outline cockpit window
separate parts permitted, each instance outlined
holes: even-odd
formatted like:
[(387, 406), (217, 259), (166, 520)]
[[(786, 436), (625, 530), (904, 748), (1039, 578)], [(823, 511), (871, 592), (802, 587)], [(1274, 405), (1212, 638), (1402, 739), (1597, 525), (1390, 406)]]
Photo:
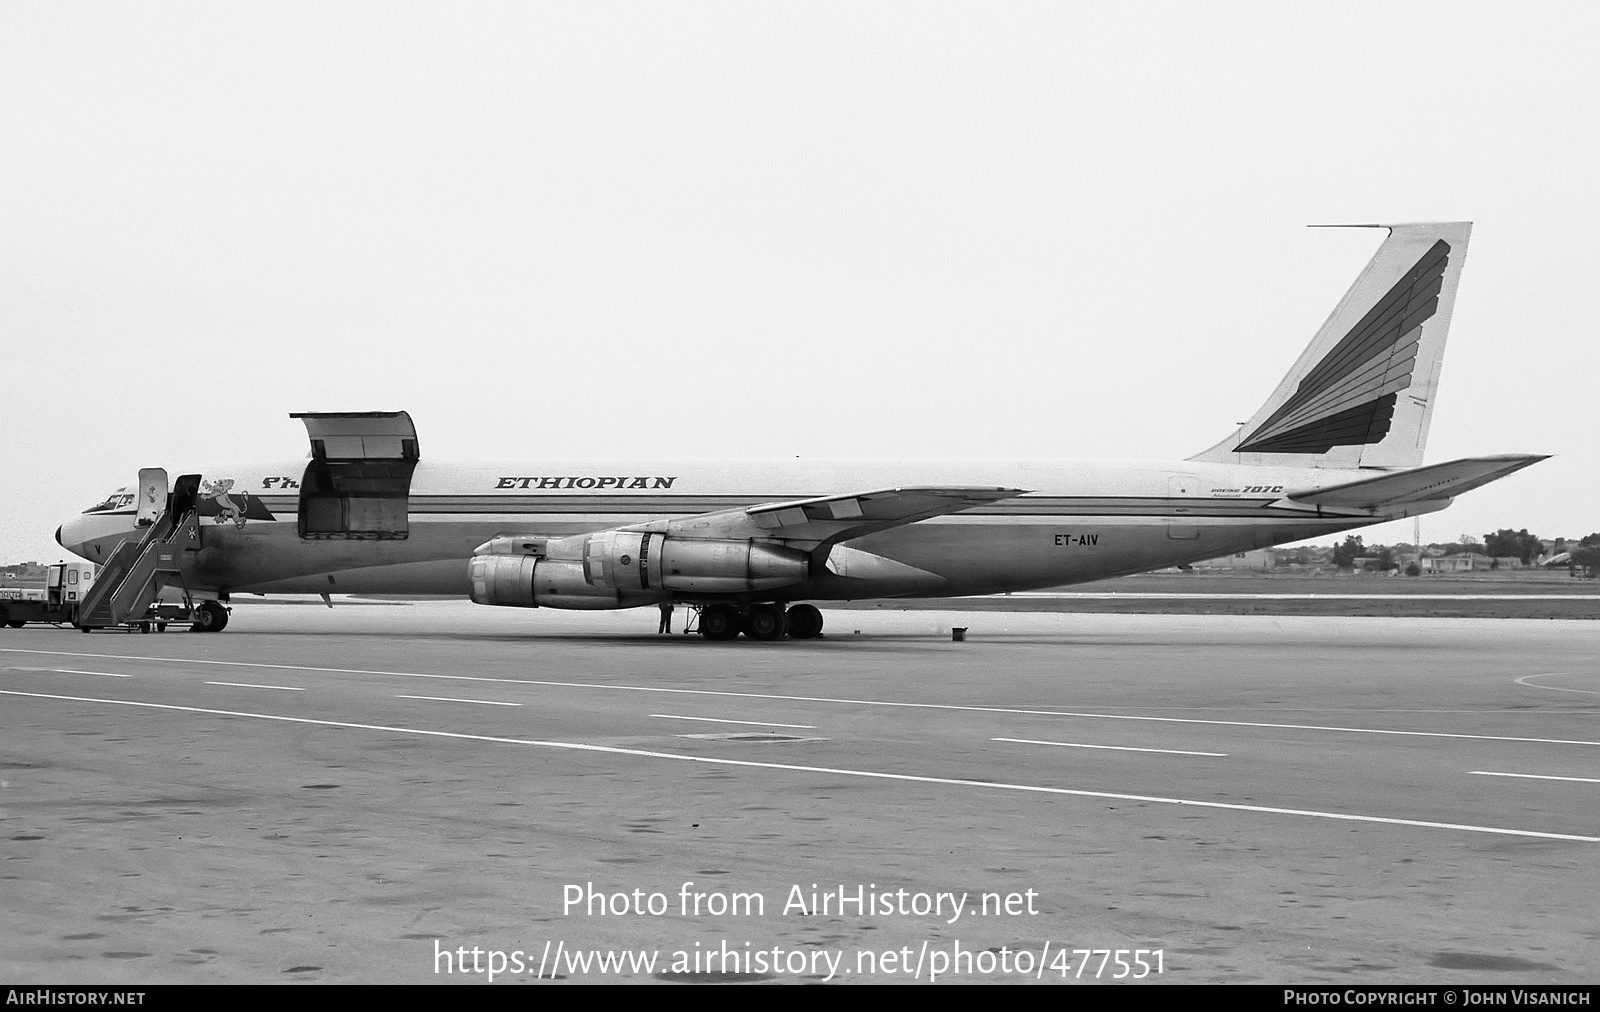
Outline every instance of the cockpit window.
[(127, 487), (118, 489), (102, 502), (90, 507), (82, 512), (86, 514), (95, 513), (116, 512), (130, 509), (134, 506), (135, 495), (131, 489)]

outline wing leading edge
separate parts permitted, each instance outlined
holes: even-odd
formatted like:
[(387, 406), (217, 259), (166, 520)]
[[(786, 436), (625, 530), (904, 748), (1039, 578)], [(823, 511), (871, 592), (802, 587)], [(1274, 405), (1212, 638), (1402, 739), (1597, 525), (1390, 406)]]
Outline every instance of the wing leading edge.
[(654, 521), (622, 529), (631, 532), (649, 532), (696, 539), (750, 539), (779, 542), (810, 550), (884, 530), (1023, 495), (1026, 490), (1001, 487), (928, 487), (891, 488), (864, 492), (769, 503), (681, 518)]

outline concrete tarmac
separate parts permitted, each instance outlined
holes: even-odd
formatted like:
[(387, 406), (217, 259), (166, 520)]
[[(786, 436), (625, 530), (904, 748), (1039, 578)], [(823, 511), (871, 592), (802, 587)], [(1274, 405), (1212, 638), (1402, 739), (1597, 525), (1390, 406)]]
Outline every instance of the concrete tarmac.
[(1151, 981), (1223, 983), (1592, 983), (1600, 978), (1600, 625), (1562, 621), (830, 611), (824, 640), (766, 644), (655, 636), (656, 609), (586, 615), (420, 602), (314, 606), (241, 603), (221, 635), (81, 633), (34, 627), (0, 632), (0, 975), (13, 983), (466, 982), (503, 984), (629, 980), (1111, 981), (1119, 972)]

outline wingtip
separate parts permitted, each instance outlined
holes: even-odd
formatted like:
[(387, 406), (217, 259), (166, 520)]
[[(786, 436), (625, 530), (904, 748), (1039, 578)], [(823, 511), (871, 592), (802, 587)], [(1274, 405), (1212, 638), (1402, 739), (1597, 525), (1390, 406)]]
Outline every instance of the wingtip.
[(1481, 458), (1487, 460), (1503, 461), (1509, 463), (1515, 463), (1521, 466), (1528, 466), (1551, 458), (1554, 454), (1503, 454)]

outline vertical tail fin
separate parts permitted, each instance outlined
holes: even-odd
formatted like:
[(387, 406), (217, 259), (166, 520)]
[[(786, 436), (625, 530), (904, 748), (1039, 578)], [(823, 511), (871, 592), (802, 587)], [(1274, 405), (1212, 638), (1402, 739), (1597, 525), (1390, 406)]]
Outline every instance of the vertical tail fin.
[(1384, 225), (1390, 234), (1266, 403), (1240, 429), (1190, 460), (1252, 464), (1337, 467), (1414, 467), (1422, 462), (1444, 348), (1471, 222)]

